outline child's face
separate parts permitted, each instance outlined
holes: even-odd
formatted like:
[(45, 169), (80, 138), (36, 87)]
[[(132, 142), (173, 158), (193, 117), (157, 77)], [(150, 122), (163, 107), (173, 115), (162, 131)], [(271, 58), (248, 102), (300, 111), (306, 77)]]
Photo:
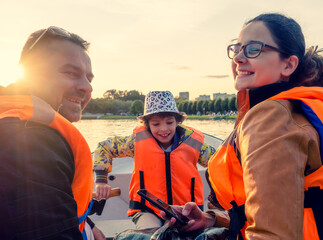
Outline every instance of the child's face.
[(163, 118), (157, 115), (153, 115), (155, 116), (152, 116), (148, 123), (152, 134), (156, 140), (157, 139), (160, 142), (161, 146), (165, 149), (171, 145), (175, 132), (177, 125), (178, 125), (174, 116), (165, 117)]

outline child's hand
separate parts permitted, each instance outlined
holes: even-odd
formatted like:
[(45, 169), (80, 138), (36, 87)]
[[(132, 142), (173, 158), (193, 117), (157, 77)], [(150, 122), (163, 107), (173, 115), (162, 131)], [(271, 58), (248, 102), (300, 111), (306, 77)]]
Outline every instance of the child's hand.
[(95, 189), (96, 191), (96, 199), (100, 201), (102, 199), (108, 199), (110, 195), (111, 191), (111, 186), (107, 185), (109, 184), (103, 183), (96, 183)]

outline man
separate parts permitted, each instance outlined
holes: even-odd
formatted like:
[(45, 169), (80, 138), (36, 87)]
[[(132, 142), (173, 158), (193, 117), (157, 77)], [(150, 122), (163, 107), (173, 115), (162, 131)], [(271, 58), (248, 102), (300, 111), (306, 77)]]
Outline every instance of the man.
[(60, 28), (52, 26), (32, 33), (25, 44), (21, 54), (20, 62), (26, 72), (23, 79), (5, 88), (0, 86), (0, 159), (1, 163), (0, 174), (0, 209), (1, 217), (0, 224), (1, 239), (81, 239), (84, 227), (84, 220), (91, 198), (93, 187), (92, 163), (90, 150), (84, 138), (71, 123), (80, 120), (82, 111), (90, 100), (92, 90), (91, 83), (93, 76), (90, 58), (87, 53), (89, 43), (77, 35)]

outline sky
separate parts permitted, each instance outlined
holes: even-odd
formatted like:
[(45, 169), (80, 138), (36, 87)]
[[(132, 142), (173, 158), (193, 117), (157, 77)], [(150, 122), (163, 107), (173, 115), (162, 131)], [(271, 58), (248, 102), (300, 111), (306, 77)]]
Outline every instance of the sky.
[(30, 33), (43, 28), (54, 25), (78, 34), (91, 43), (89, 52), (95, 77), (93, 81), (93, 98), (102, 97), (104, 92), (111, 89), (124, 90), (137, 90), (145, 94), (154, 90), (170, 90), (176, 97), (181, 92), (189, 91), (191, 100), (201, 95), (211, 95), (212, 100), (212, 93), (235, 93), (229, 60), (226, 54), (226, 48), (232, 39), (236, 38), (245, 22), (261, 13), (268, 12), (279, 12), (293, 18), (301, 25), (308, 46), (317, 45), (323, 48), (323, 0), (246, 0), (242, 1), (234, 0), (54, 0), (0, 0), (0, 47), (1, 85), (5, 86), (16, 81), (21, 74), (18, 65), (21, 50)]

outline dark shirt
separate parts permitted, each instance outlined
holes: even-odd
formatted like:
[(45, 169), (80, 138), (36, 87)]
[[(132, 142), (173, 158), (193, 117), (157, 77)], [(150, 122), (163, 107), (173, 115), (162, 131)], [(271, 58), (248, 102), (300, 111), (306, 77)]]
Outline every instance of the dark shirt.
[(30, 122), (22, 121), (16, 118), (5, 118), (0, 120), (0, 159), (1, 163), (0, 172), (0, 227), (1, 239), (25, 239), (43, 239), (50, 240), (55, 239), (68, 240), (83, 239), (78, 227), (77, 208), (73, 195), (71, 186), (74, 175), (74, 161), (73, 154), (68, 144), (58, 131), (46, 126)]

